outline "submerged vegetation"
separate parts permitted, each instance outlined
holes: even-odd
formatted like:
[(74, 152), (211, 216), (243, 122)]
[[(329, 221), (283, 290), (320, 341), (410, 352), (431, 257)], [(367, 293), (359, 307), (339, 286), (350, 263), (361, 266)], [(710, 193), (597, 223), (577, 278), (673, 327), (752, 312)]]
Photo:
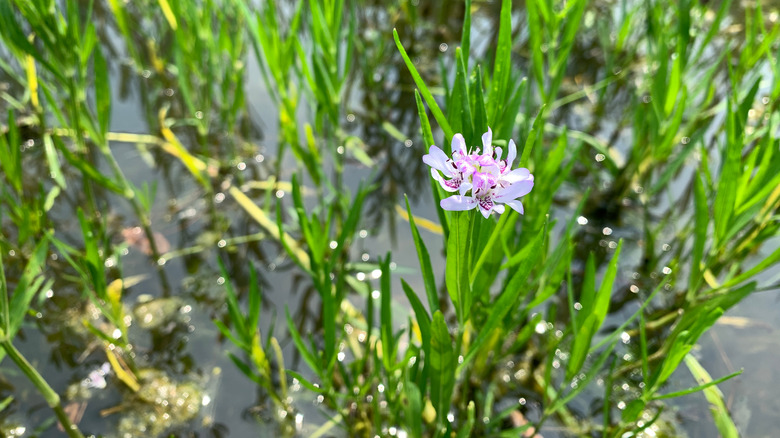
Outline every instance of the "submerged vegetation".
[[(0, 378), (0, 430), (7, 436), (221, 436), (565, 437), (770, 436), (775, 427), (758, 410), (744, 422), (719, 387), (742, 371), (715, 372), (695, 349), (723, 314), (755, 294), (780, 288), (775, 270), (780, 259), (779, 13), (756, 3), (647, 0), (441, 2), (348, 0), (246, 1), (0, 0), (0, 261)], [(674, 412), (676, 402), (696, 396), (707, 420), (694, 427)]]

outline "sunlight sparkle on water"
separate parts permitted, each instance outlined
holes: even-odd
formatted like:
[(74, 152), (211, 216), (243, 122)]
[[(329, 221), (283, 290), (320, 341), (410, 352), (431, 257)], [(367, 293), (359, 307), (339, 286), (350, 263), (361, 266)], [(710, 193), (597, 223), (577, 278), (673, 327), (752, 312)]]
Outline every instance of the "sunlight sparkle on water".
[(298, 430), (302, 429), (304, 416), (300, 413), (297, 413), (295, 416), (295, 426), (297, 430)]

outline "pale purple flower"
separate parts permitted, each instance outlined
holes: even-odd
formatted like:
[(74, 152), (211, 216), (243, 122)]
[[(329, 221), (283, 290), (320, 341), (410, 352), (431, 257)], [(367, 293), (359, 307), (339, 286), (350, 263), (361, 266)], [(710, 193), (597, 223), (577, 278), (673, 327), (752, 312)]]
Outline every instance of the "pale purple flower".
[(110, 372), (111, 368), (110, 364), (107, 362), (100, 366), (101, 367), (94, 370), (89, 373), (87, 378), (84, 379), (81, 383), (83, 387), (88, 388), (104, 389), (107, 385), (107, 382), (105, 378)]
[(481, 154), (479, 147), (471, 151), (467, 150), (464, 138), (460, 133), (452, 137), (452, 158), (448, 157), (440, 148), (431, 145), (429, 153), (423, 157), (423, 161), (430, 166), (432, 175), (447, 192), (459, 192), (459, 194), (443, 199), (440, 204), (443, 209), (453, 211), (469, 210), (477, 207), (486, 219), (494, 211), (502, 215), (506, 205), (523, 215), (524, 209), (519, 198), (529, 193), (534, 186), (534, 177), (527, 168), (510, 169), (517, 152), (514, 141), (509, 140), (507, 157), (502, 160), (502, 149), (492, 147), (492, 132), (490, 128), (482, 137), (483, 146)]

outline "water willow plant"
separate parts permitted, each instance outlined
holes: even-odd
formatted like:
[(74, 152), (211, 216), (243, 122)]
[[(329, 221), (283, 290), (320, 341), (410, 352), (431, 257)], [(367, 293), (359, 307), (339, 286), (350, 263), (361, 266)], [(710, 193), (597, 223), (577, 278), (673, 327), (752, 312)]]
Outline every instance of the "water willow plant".
[[(273, 324), (270, 328), (267, 338), (263, 341), (258, 325), (260, 316), (261, 296), (258, 280), (254, 267), (250, 264), (249, 293), (248, 308), (246, 314), (241, 311), (237, 293), (229, 280), (225, 281), (226, 299), (230, 321), (234, 326), (232, 330), (219, 320), (213, 320), (221, 333), (235, 345), (242, 350), (248, 359), (248, 363), (229, 351), (228, 355), (232, 362), (247, 376), (267, 391), (274, 405), (274, 417), (281, 427), (281, 436), (290, 436), (295, 432), (291, 423), (293, 418), (292, 407), (288, 398), (287, 382), (282, 351), (278, 341), (273, 335)], [(278, 371), (278, 378), (273, 380), (271, 356), (268, 351), (272, 349)], [(230, 278), (223, 262), (219, 259), (220, 269), (225, 279)]]
[[(557, 337), (551, 335), (541, 344), (544, 366), (531, 379), (541, 389), (543, 404), (539, 426), (553, 415), (577, 433), (588, 433), (590, 425), (577, 423), (566, 410), (566, 405), (583, 391), (607, 366), (621, 332), (638, 316), (641, 335), (640, 360), (634, 363), (642, 368), (641, 395), (627, 405), (619, 420), (613, 423), (609, 386), (605, 397), (602, 436), (620, 436), (626, 432), (637, 433), (644, 426), (637, 423), (652, 401), (683, 395), (706, 388), (739, 373), (675, 394), (657, 395), (705, 330), (725, 311), (756, 288), (750, 283), (725, 295), (711, 296), (687, 308), (659, 349), (651, 355), (645, 336), (645, 310), (658, 291), (670, 289), (671, 284), (661, 282), (630, 319), (599, 342), (593, 342), (608, 313), (623, 241), (618, 243), (598, 289), (595, 284), (596, 267), (592, 253), (588, 258), (577, 299), (572, 283), (573, 245), (573, 226), (588, 196), (584, 195), (556, 248), (547, 256), (550, 226), (538, 221), (550, 208), (555, 188), (565, 180), (556, 176), (566, 155), (567, 133), (560, 130), (556, 149), (549, 151), (551, 159), (543, 159), (541, 142), (545, 116), (542, 108), (524, 146), (521, 164), (535, 166), (538, 174), (547, 175), (557, 182), (537, 191), (533, 205), (541, 208), (524, 224), (518, 237), (515, 228), (516, 215), (503, 215), (498, 223), (458, 212), (445, 215), (447, 256), (446, 285), (458, 322), (453, 346), (448, 330), (438, 331), (439, 337), (426, 342), (426, 336), (434, 336), (429, 324), (447, 327), (436, 300), (435, 284), (427, 250), (411, 220), (433, 319), (420, 304), (413, 291), (405, 284), (405, 290), (420, 324), (424, 367), (438, 376), (429, 376), (434, 383), (430, 393), (439, 427), (448, 428), (453, 418), (459, 425), (464, 415), (449, 416), (455, 409), (464, 414), (469, 396), (491, 398), (480, 387), (470, 388), (466, 376), (483, 376), (488, 366), (524, 349), (542, 315), (528, 319), (535, 307), (546, 306), (549, 320), (554, 320), (559, 307), (553, 299), (566, 277), (569, 321)], [(481, 72), (477, 69), (470, 84), (464, 79), (469, 77), (462, 53), (456, 49), (454, 84), (446, 97), (447, 118), (406, 54), (396, 32), (396, 43), (420, 90), (447, 139), (460, 146), (461, 141), (453, 126), (464, 127), (462, 136), (473, 137), (473, 127), (486, 121)], [(433, 146), (424, 160), (444, 173), (448, 180), (434, 173), (442, 188), (433, 192), (437, 202), (447, 192), (462, 191), (454, 204), (442, 199), (441, 206), (446, 209), (469, 207), (464, 196), (471, 187), (464, 181), (462, 169), (437, 148)], [(729, 110), (729, 139), (723, 169), (735, 174), (740, 157), (735, 153), (744, 143), (740, 138), (745, 122), (736, 122), (745, 114)], [(555, 74), (549, 90), (538, 77), (541, 100), (549, 103), (556, 96), (572, 37), (567, 29), (563, 58), (553, 60)], [(732, 178), (722, 179), (715, 203), (715, 211), (733, 202)], [(497, 66), (510, 66), (511, 39), (499, 37)], [(775, 254), (726, 285), (735, 286), (776, 261)], [(421, 101), (418, 97), (424, 140), (433, 145), (433, 134)], [(495, 298), (490, 293), (500, 268), (519, 266), (518, 271), (507, 273)], [(507, 35), (511, 2), (503, 2), (500, 35)], [(697, 189), (697, 224), (706, 219), (703, 190)], [(704, 236), (698, 237), (696, 247), (697, 282), (701, 281), (700, 261)], [(443, 357), (453, 358), (460, 354), (463, 358), (455, 371), (440, 362)], [(716, 233), (724, 235), (729, 214), (716, 216)], [(529, 7), (529, 20), (539, 21), (539, 10), (549, 17), (552, 11)], [(578, 2), (562, 14), (582, 15), (583, 2)], [(553, 369), (563, 359), (566, 364), (563, 376)], [(489, 420), (490, 403), (477, 406)], [(770, 197), (763, 211), (771, 211), (775, 199)], [(536, 75), (541, 77), (540, 61), (534, 57)], [(504, 252), (493, 249), (497, 241), (501, 241)], [(492, 259), (493, 269), (481, 262)], [(670, 116), (674, 104), (663, 109)], [(515, 343), (502, 342), (510, 334)], [(569, 172), (573, 159), (562, 168)], [(559, 348), (571, 349), (561, 357)], [(684, 97), (676, 113), (682, 114)], [(751, 102), (755, 93), (753, 89), (746, 100)], [(672, 166), (666, 179), (678, 169)], [(504, 256), (509, 260), (501, 265)]]

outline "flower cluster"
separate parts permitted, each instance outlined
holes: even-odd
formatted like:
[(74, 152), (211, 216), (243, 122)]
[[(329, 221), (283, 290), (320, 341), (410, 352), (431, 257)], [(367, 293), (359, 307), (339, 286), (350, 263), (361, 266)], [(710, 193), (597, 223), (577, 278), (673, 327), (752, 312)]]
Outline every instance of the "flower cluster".
[(460, 134), (454, 134), (452, 141), (452, 158), (448, 157), (441, 149), (434, 145), (430, 147), (429, 153), (423, 156), (423, 162), (431, 167), (432, 177), (439, 182), (443, 189), (449, 192), (458, 192), (459, 194), (443, 199), (440, 204), (443, 209), (452, 211), (469, 210), (477, 207), (486, 219), (494, 211), (502, 215), (507, 205), (519, 213), (524, 214), (523, 204), (518, 198), (528, 194), (534, 186), (534, 177), (527, 168), (521, 168), (510, 170), (517, 153), (515, 141), (509, 140), (507, 157), (502, 159), (502, 150), (498, 147), (494, 149), (492, 145), (492, 132), (489, 127), (487, 132), (482, 136), (483, 149), (467, 150), (464, 137)]

